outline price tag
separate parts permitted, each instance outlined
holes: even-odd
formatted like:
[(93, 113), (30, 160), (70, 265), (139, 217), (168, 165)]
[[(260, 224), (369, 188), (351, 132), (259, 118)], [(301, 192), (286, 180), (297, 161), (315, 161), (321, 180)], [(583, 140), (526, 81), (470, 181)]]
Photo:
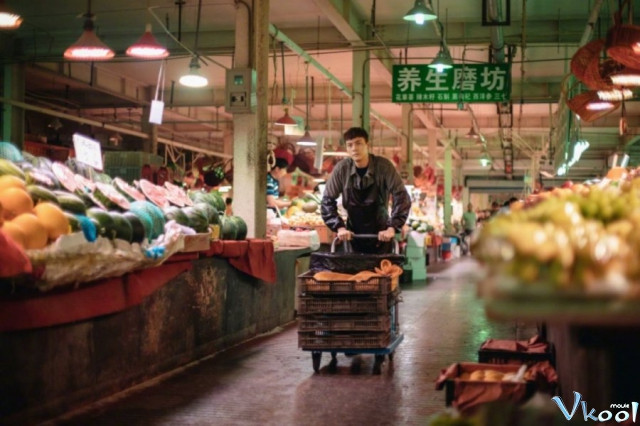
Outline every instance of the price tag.
[(100, 143), (97, 141), (77, 133), (76, 132), (73, 136), (74, 149), (77, 160), (92, 167), (97, 170), (103, 171), (103, 164)]

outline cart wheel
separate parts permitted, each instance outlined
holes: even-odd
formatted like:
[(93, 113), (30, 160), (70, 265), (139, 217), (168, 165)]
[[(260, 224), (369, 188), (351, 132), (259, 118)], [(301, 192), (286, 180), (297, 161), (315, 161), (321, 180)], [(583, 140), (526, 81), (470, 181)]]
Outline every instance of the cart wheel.
[(376, 375), (381, 373), (381, 366), (384, 361), (384, 355), (375, 355), (375, 359), (373, 367), (373, 374), (377, 374)]
[(320, 364), (322, 352), (312, 352), (312, 358), (313, 368), (316, 373), (318, 373), (320, 368)]
[(392, 352), (388, 354), (389, 361), (391, 362), (393, 361), (394, 353)]

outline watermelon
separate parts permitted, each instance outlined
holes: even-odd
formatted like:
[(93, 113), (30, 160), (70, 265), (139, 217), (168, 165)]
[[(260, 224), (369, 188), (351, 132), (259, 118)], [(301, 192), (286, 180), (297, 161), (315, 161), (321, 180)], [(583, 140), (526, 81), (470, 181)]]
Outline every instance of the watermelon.
[(237, 226), (231, 218), (227, 216), (223, 216), (221, 222), (221, 232), (220, 237), (224, 240), (235, 240), (237, 235)]
[(147, 230), (147, 236), (151, 241), (164, 233), (164, 226), (166, 222), (164, 214), (161, 209), (152, 203), (147, 201), (136, 201), (130, 204), (130, 211), (143, 220), (143, 225), (145, 221), (140, 217), (146, 215), (150, 221), (150, 229), (146, 229), (149, 224), (145, 225), (145, 230)]
[(112, 184), (112, 178), (108, 175), (104, 173), (96, 173), (94, 177), (94, 182), (98, 183), (111, 184)]
[(92, 181), (79, 174), (75, 174), (74, 179), (79, 189), (83, 190), (87, 192), (93, 192), (95, 189), (95, 183)]
[(139, 188), (146, 197), (157, 206), (161, 208), (165, 208), (170, 205), (168, 200), (167, 200), (165, 191), (163, 187), (159, 187), (148, 181), (142, 178), (138, 183)]
[(213, 224), (219, 224), (219, 216), (217, 210), (209, 204), (203, 202), (195, 203), (193, 207), (200, 211), (206, 215), (208, 220), (208, 223)]
[(94, 181), (96, 173), (94, 169), (90, 166), (82, 162), (77, 160), (76, 158), (71, 157), (67, 159), (66, 164), (69, 169), (76, 174), (78, 174), (90, 181)]
[(12, 162), (18, 162), (23, 161), (23, 157), (21, 151), (13, 144), (9, 142), (0, 142), (0, 158), (8, 160)]
[(50, 170), (46, 169), (41, 169), (31, 166), (31, 168), (23, 169), (25, 174), (26, 182), (29, 183), (34, 184), (52, 189), (57, 189), (60, 185), (58, 180), (55, 176)]
[(49, 159), (46, 157), (38, 157), (36, 158), (37, 162), (34, 164), (37, 168), (47, 170), (52, 170), (53, 162)]
[(124, 215), (118, 212), (111, 211), (109, 214), (114, 222), (115, 234), (115, 238), (124, 240), (128, 242), (132, 242), (133, 238), (133, 228), (131, 224)]
[(73, 194), (62, 191), (54, 191), (54, 195), (56, 195), (57, 203), (61, 206), (62, 210), (70, 213), (84, 215), (86, 214), (86, 210), (87, 208), (84, 202), (77, 196)]
[(212, 191), (208, 194), (212, 197), (214, 203), (214, 207), (220, 212), (224, 212), (226, 208), (226, 206), (223, 195), (217, 191)]
[(68, 212), (64, 212), (64, 214), (68, 221), (70, 226), (71, 232), (78, 232), (82, 230), (82, 228), (79, 220), (77, 216), (73, 214)]
[(237, 216), (232, 216), (231, 215), (230, 220), (232, 220), (236, 226), (237, 230), (236, 239), (238, 240), (242, 240), (246, 239), (247, 233), (247, 227), (246, 223), (241, 217)]
[(189, 219), (189, 226), (199, 233), (209, 233), (209, 222), (208, 218), (205, 213), (198, 209), (194, 207), (187, 207), (182, 210)]
[(11, 161), (1, 158), (0, 159), (0, 176), (5, 175), (12, 175), (18, 177), (23, 180), (25, 180), (25, 175), (23, 171)]
[(51, 202), (57, 205), (59, 205), (58, 199), (54, 193), (48, 189), (37, 185), (29, 185), (25, 188), (33, 200), (34, 206), (40, 202), (45, 201)]
[(37, 157), (32, 154), (28, 152), (23, 150), (21, 153), (24, 161), (29, 163), (33, 165), (35, 165), (37, 161)]
[(95, 189), (93, 192), (94, 197), (100, 201), (104, 205), (110, 209), (121, 208), (119, 209), (127, 210), (130, 208), (130, 204), (126, 197), (118, 191), (112, 186), (108, 184), (100, 183), (95, 183)]
[(74, 193), (80, 188), (76, 182), (74, 173), (67, 167), (63, 163), (56, 162), (51, 165), (51, 169), (56, 179), (60, 182), (61, 186), (70, 192)]
[(96, 220), (98, 223), (98, 228), (97, 230), (99, 235), (111, 239), (115, 238), (116, 234), (116, 228), (115, 223), (110, 214), (105, 210), (96, 207), (92, 207), (87, 210), (87, 216), (92, 219)]
[[(138, 216), (131, 212), (127, 212), (122, 215), (129, 223), (132, 229), (132, 242), (139, 243), (143, 242), (147, 238), (144, 223)], [(151, 228), (152, 221), (149, 218), (149, 227)]]
[(190, 226), (189, 220), (187, 215), (179, 208), (174, 206), (170, 206), (164, 210), (164, 214), (167, 221), (172, 220), (181, 225), (186, 226)]
[(167, 181), (163, 183), (166, 190), (167, 198), (171, 204), (173, 204), (179, 207), (191, 206), (193, 203), (186, 193), (182, 188), (171, 183)]
[(146, 197), (138, 190), (119, 177), (113, 179), (112, 183), (114, 187), (129, 199), (129, 201), (146, 201)]

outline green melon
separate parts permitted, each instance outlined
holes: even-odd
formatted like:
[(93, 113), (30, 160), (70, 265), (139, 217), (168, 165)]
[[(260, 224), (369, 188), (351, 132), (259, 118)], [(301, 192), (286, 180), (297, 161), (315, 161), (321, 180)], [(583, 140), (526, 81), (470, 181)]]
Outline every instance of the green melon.
[(226, 208), (226, 206), (223, 195), (217, 191), (210, 191), (209, 196), (213, 198), (214, 207), (220, 212), (224, 212)]
[(23, 180), (27, 180), (26, 179), (24, 172), (16, 165), (12, 162), (6, 159), (0, 158), (0, 176), (5, 175), (12, 175), (18, 177)]
[[(145, 228), (144, 223), (138, 216), (133, 213), (129, 212), (124, 212), (123, 217), (130, 223), (132, 230), (132, 242), (141, 243), (146, 240), (146, 232)], [(153, 227), (152, 226), (152, 222), (149, 217), (149, 228)]]
[(188, 216), (178, 207), (174, 206), (171, 206), (164, 209), (164, 214), (167, 221), (172, 220), (181, 225), (189, 227), (190, 225)]
[(236, 226), (237, 231), (235, 240), (236, 239), (238, 240), (242, 240), (246, 239), (247, 233), (248, 232), (246, 223), (241, 217), (237, 216), (232, 216), (229, 218)]
[(107, 238), (111, 239), (115, 238), (117, 233), (115, 223), (110, 214), (105, 210), (95, 207), (87, 209), (87, 216), (92, 219), (98, 222), (97, 230), (99, 235)]
[(124, 240), (128, 242), (132, 242), (133, 238), (133, 229), (131, 224), (123, 214), (115, 211), (108, 212), (109, 213), (114, 223), (115, 233), (115, 238)]
[(47, 188), (36, 185), (29, 185), (25, 188), (33, 200), (34, 206), (40, 202), (44, 201), (51, 202), (57, 205), (59, 205), (58, 199), (54, 193)]
[(53, 191), (54, 195), (56, 195), (57, 200), (57, 204), (59, 204), (64, 211), (75, 214), (85, 215), (87, 207), (81, 199), (75, 195), (64, 191)]
[(66, 217), (70, 227), (72, 233), (75, 232), (81, 231), (81, 227), (80, 222), (76, 216), (71, 213), (67, 212), (64, 212), (65, 217)]
[(209, 233), (209, 222), (208, 218), (205, 213), (198, 209), (193, 207), (187, 207), (183, 209), (183, 211), (189, 219), (189, 226), (199, 233)]
[(164, 226), (166, 222), (164, 214), (161, 209), (151, 202), (145, 201), (136, 201), (131, 203), (130, 211), (137, 215), (145, 224), (145, 220), (141, 217), (141, 213), (144, 213), (150, 220), (151, 229), (147, 229), (148, 224), (144, 226), (147, 231), (147, 236), (151, 241), (164, 233)]
[(237, 236), (237, 227), (235, 223), (231, 218), (227, 216), (223, 216), (221, 220), (221, 227), (220, 238), (224, 240), (235, 240)]

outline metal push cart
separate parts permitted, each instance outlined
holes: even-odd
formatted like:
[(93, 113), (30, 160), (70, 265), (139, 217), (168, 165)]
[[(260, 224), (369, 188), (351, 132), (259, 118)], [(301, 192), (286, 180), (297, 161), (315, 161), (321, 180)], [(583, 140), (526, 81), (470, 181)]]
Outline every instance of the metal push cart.
[[(386, 355), (392, 361), (394, 351), (404, 338), (399, 327), (398, 305), (400, 292), (398, 284), (398, 277), (375, 276), (364, 280), (337, 280), (327, 281), (314, 279), (314, 274), (320, 270), (355, 274), (364, 270), (373, 270), (382, 260), (386, 259), (395, 264), (401, 265), (404, 261), (404, 256), (398, 254), (398, 243), (394, 239), (394, 253), (379, 255), (354, 253), (348, 243), (343, 244), (345, 253), (336, 253), (337, 237), (332, 243), (330, 252), (312, 252), (311, 269), (298, 277), (300, 291), (299, 295), (298, 324), (299, 347), (303, 350), (312, 352), (313, 371), (319, 372), (322, 352), (329, 352), (332, 358), (329, 367), (334, 369), (337, 365), (337, 353), (344, 353), (348, 356), (359, 354), (373, 354), (375, 358), (373, 368), (373, 374), (379, 374)], [(377, 238), (377, 235), (355, 235), (354, 238)]]

